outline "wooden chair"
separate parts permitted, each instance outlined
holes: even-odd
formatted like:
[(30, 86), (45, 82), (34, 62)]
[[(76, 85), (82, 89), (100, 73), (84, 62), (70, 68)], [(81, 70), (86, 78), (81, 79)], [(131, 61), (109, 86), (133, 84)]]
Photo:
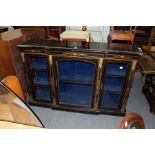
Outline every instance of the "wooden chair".
[(142, 117), (143, 116), (138, 115), (140, 114), (135, 113), (131, 112), (133, 113), (128, 113), (120, 123), (119, 128), (122, 129), (144, 129), (145, 127), (144, 121)]
[(143, 51), (148, 53), (149, 54), (153, 52), (154, 54), (155, 50), (155, 27), (153, 26), (151, 33), (149, 38), (148, 43), (147, 45), (142, 45), (142, 47)]
[(135, 32), (136, 26), (133, 30), (131, 25), (130, 27), (129, 25), (129, 29), (125, 30), (114, 29), (116, 28), (113, 26), (111, 27), (110, 28), (110, 33), (108, 37), (108, 48), (114, 50), (131, 50), (133, 46)]
[(25, 101), (24, 95), (20, 84), (19, 79), (15, 76), (8, 76), (6, 77), (1, 81), (9, 88), (24, 101)]

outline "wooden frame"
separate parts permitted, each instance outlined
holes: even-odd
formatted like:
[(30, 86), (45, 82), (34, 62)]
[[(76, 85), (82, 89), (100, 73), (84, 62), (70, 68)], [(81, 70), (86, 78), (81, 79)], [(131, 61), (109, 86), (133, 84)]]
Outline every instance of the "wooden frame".
[(132, 113), (129, 113), (124, 117), (120, 123), (119, 128), (122, 129), (130, 129), (134, 128), (139, 129), (145, 129), (145, 125), (144, 120), (142, 116), (136, 113), (130, 112)]
[[(55, 67), (53, 67), (55, 71), (55, 77), (53, 78), (57, 79), (56, 82), (56, 94), (57, 106), (67, 107), (71, 107), (82, 108), (87, 109), (94, 108), (95, 104), (96, 104), (95, 101), (95, 93), (97, 81), (97, 76), (96, 78), (97, 74), (98, 64), (98, 60), (90, 57), (84, 58), (86, 57), (74, 57), (70, 56), (58, 55), (59, 56), (54, 56), (53, 59), (53, 66)], [(58, 81), (57, 66), (57, 62), (60, 61), (69, 61), (72, 60), (84, 62), (94, 64), (95, 68), (94, 69), (93, 88), (92, 102), (90, 107), (81, 106), (75, 105), (64, 105), (62, 102), (61, 104), (59, 103), (58, 86)]]
[[(24, 54), (26, 67), (27, 72), (27, 76), (29, 85), (29, 91), (30, 97), (29, 95), (30, 101), (31, 103), (35, 105), (40, 103), (43, 102), (44, 102), (45, 106), (48, 105), (46, 106), (51, 106), (52, 98), (51, 99), (51, 101), (46, 101), (39, 99), (35, 100), (35, 90), (34, 92), (35, 83), (34, 85), (32, 79), (33, 79), (31, 74), (32, 74), (29, 64), (31, 63), (29, 63), (30, 61), (30, 57), (36, 57), (34, 56), (39, 57), (45, 57), (47, 60), (47, 64), (48, 68), (47, 69), (49, 76), (50, 77), (51, 77), (50, 66), (49, 58), (48, 55), (44, 54), (37, 53), (35, 54), (30, 53), (25, 55)], [(53, 92), (51, 88), (51, 80), (49, 77), (49, 88), (50, 92), (52, 95), (51, 97), (53, 96), (52, 92)], [(32, 49), (32, 51), (30, 50), (32, 53), (33, 51)]]
[[(104, 74), (105, 76), (106, 68), (107, 63), (122, 63), (127, 64), (127, 66), (126, 75), (124, 76), (125, 80), (124, 84), (122, 89), (124, 90), (120, 93), (121, 98), (120, 96), (120, 100), (119, 103), (118, 108), (114, 108), (115, 109), (114, 110), (114, 111), (118, 111), (118, 114), (119, 112), (123, 114), (123, 112), (124, 114), (126, 110), (125, 107), (125, 102), (123, 102), (123, 97), (124, 99), (125, 93), (127, 91), (125, 91), (128, 87), (128, 81), (129, 73), (131, 69), (130, 70), (131, 64), (132, 63), (128, 60), (124, 61), (125, 60), (119, 60), (119, 61), (115, 59), (116, 60), (106, 59), (103, 67), (102, 68), (103, 76)], [(103, 81), (102, 87), (100, 90), (100, 95), (99, 99), (100, 98), (99, 102), (99, 106), (98, 108), (102, 111), (103, 111), (104, 113), (105, 109), (108, 111), (113, 111), (112, 109), (113, 109), (113, 108), (103, 108), (101, 106), (101, 102), (102, 96), (101, 96), (103, 91), (104, 83)], [(102, 76), (102, 82), (104, 79), (106, 77)], [(116, 77), (119, 78), (121, 78), (121, 76)]]

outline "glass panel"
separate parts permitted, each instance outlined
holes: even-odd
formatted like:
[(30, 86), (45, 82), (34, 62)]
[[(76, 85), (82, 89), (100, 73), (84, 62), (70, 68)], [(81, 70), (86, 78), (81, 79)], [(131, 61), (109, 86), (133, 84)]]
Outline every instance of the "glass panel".
[(62, 61), (58, 62), (58, 74), (59, 80), (65, 80), (76, 81), (89, 82), (93, 82), (94, 78), (94, 64), (93, 64), (86, 62), (71, 60), (69, 61)]
[(118, 108), (118, 106), (120, 102), (121, 95), (116, 94), (104, 93), (102, 95), (101, 107), (117, 108)]
[(93, 86), (91, 85), (74, 84), (66, 83), (59, 83), (59, 101), (64, 104), (70, 104), (74, 105), (72, 104), (81, 105), (85, 105), (87, 106), (91, 104), (92, 100), (92, 96)]
[(45, 57), (30, 57), (30, 63), (31, 61), (30, 68), (31, 69), (47, 69), (47, 58)]
[(127, 63), (107, 63), (106, 68), (106, 74), (112, 75), (116, 75), (125, 76), (127, 71), (128, 65)]
[(123, 78), (118, 78), (108, 77), (104, 77), (104, 91), (110, 91), (121, 92), (124, 85), (125, 79)]
[(47, 87), (36, 87), (36, 100), (40, 100), (51, 101), (51, 93), (49, 88)]
[(33, 77), (33, 83), (35, 84), (39, 84), (48, 85), (49, 84), (48, 77), (48, 72), (44, 71), (34, 71), (33, 74), (34, 79)]
[[(35, 115), (32, 111), (29, 106), (22, 101), (12, 92), (0, 82), (0, 128), (3, 127), (3, 128), (6, 127), (19, 127), (18, 125), (22, 124), (26, 125), (39, 127), (43, 127), (42, 124)], [(21, 125), (20, 127), (22, 127)], [(13, 123), (15, 124), (12, 124)], [(5, 126), (6, 125), (8, 126)]]

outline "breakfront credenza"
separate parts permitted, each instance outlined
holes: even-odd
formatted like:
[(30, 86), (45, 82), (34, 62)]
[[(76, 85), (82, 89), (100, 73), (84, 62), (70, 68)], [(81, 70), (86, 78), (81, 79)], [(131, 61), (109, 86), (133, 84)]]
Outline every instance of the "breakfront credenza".
[(102, 43), (90, 43), (90, 49), (83, 49), (79, 47), (74, 47), (70, 46), (66, 47), (61, 47), (61, 43), (58, 41), (36, 40), (31, 40), (17, 46), (20, 50), (26, 68), (27, 74), (27, 83), (29, 87), (29, 103), (33, 105), (40, 106), (44, 106), (51, 107), (55, 109), (59, 109), (66, 110), (82, 112), (98, 113), (102, 113), (124, 115), (126, 110), (126, 105), (132, 83), (132, 81), (137, 64), (137, 60), (139, 56), (139, 51), (118, 51), (106, 50), (106, 46)]

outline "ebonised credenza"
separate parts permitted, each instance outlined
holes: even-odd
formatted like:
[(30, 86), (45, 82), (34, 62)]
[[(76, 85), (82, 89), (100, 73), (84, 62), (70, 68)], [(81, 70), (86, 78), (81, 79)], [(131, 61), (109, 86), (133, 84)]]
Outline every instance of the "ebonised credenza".
[(18, 46), (20, 50), (27, 74), (27, 79), (26, 79), (29, 89), (29, 103), (33, 105), (51, 107), (55, 109), (67, 110), (81, 112), (114, 114), (115, 115), (124, 115), (126, 110), (126, 105), (130, 90), (132, 86), (132, 82), (140, 53), (136, 50), (130, 51), (121, 51), (107, 50), (105, 43), (90, 43), (90, 49), (84, 49), (79, 46), (78, 48), (75, 43), (71, 44), (66, 47), (61, 47), (61, 41), (37, 40), (30, 40)]

